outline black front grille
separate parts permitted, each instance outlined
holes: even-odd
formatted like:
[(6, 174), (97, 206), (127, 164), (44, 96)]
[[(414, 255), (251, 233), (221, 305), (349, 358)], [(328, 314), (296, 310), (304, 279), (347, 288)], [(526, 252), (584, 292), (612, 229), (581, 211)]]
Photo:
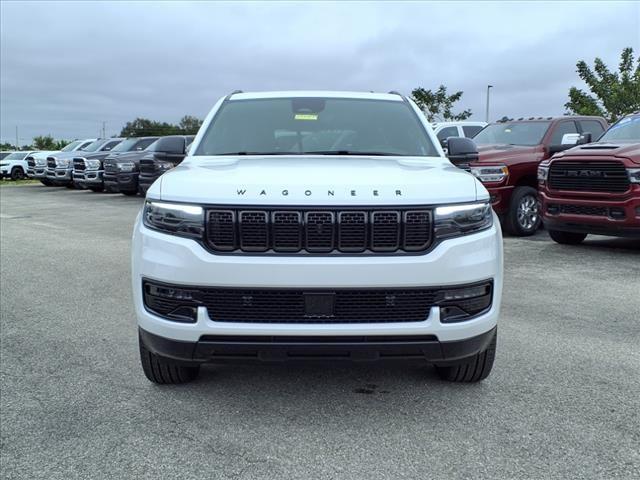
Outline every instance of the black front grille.
[(368, 253), (419, 252), (427, 250), (431, 244), (432, 234), (431, 210), (425, 209), (328, 209), (283, 210), (271, 209), (211, 209), (207, 211), (207, 244), (212, 250), (221, 252), (318, 253)]
[(630, 185), (628, 174), (623, 164), (616, 161), (587, 161), (583, 162), (573, 161), (553, 161), (550, 167), (548, 181), (550, 188), (558, 190), (581, 191), (604, 192), (620, 193), (628, 190)]
[[(189, 289), (187, 295), (192, 299), (197, 299), (197, 305), (206, 307), (209, 316), (213, 321), (230, 322), (285, 323), (353, 323), (423, 321), (428, 317), (430, 309), (437, 301), (438, 289), (340, 289), (331, 291), (307, 289), (260, 289), (206, 288), (199, 287), (195, 289)], [(151, 294), (147, 283), (144, 289), (146, 307), (163, 316), (180, 315), (191, 300), (164, 298)], [(332, 296), (333, 309), (331, 315), (309, 315), (306, 307), (308, 295), (319, 294)]]
[(104, 168), (105, 172), (114, 173), (118, 173), (117, 164), (114, 162), (105, 162), (104, 164)]
[(602, 216), (608, 216), (608, 209), (604, 207), (577, 205), (560, 204), (559, 209), (560, 213), (569, 214), (579, 215)]
[(29, 168), (34, 168), (36, 166), (36, 162), (34, 158), (29, 157), (28, 159), (27, 157), (27, 163)]
[(156, 172), (156, 165), (154, 160), (149, 160), (141, 159), (140, 162), (139, 167), (140, 173), (147, 174), (152, 174)]
[(54, 158), (50, 157), (48, 157), (47, 160), (47, 166), (50, 168), (56, 168), (56, 162)]
[(78, 158), (76, 158), (73, 160), (74, 170), (83, 171), (86, 169), (84, 159)]

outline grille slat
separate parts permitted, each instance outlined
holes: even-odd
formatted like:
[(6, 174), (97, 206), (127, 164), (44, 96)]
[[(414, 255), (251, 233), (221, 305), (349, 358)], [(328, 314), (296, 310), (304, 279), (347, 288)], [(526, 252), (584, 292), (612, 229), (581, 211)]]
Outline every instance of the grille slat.
[(556, 161), (551, 164), (548, 181), (550, 188), (558, 190), (605, 192), (619, 193), (626, 192), (629, 188), (630, 184), (626, 168), (621, 162), (613, 161), (588, 161), (583, 162), (575, 161)]
[(358, 209), (314, 209), (294, 210), (226, 208), (228, 209), (207, 209), (207, 244), (212, 250), (221, 252), (318, 253), (371, 253), (418, 252), (427, 250), (432, 243), (432, 210), (415, 208), (362, 210)]
[(78, 158), (74, 158), (73, 162), (74, 168), (74, 170), (80, 171), (84, 171), (86, 169), (86, 165), (85, 164), (84, 159)]

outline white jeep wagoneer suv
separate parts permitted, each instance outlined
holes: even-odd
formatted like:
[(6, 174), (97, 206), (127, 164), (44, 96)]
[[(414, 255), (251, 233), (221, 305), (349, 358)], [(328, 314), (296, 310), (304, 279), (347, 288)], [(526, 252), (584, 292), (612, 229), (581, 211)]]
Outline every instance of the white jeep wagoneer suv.
[(473, 382), (487, 378), (493, 365), (502, 287), (502, 239), (499, 224), (490, 206), (488, 192), (474, 176), (450, 163), (478, 157), (472, 140), (453, 137), (448, 145), (450, 162), (416, 104), (399, 94), (314, 92), (232, 93), (219, 101), (206, 118), (184, 161), (152, 184), (134, 229), (132, 253), (133, 294), (138, 319), (141, 362), (146, 377), (156, 383), (181, 383), (195, 378), (202, 363), (236, 360), (277, 361), (307, 359), (424, 359), (434, 365), (443, 380)]

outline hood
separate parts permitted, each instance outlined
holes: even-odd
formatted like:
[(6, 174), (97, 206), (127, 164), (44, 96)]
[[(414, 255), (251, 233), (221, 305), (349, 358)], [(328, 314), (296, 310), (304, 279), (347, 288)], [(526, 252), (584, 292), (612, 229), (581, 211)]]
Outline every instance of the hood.
[(109, 154), (106, 158), (111, 161), (118, 162), (132, 162), (137, 163), (143, 156), (147, 155), (152, 152), (147, 152), (143, 150), (142, 151), (122, 152), (114, 152)]
[(587, 158), (596, 158), (601, 159), (605, 157), (622, 158), (629, 159), (635, 163), (640, 163), (640, 141), (636, 142), (596, 142), (572, 148), (554, 155), (553, 159), (574, 160), (578, 161)]
[(499, 162), (529, 156), (538, 152), (539, 148), (538, 146), (523, 146), (503, 144), (504, 145), (482, 145), (478, 147), (479, 158), (478, 162)]
[[(84, 157), (83, 153), (85, 153), (85, 152), (79, 151), (73, 151), (65, 152), (59, 151), (47, 155), (47, 157), (54, 157), (57, 159), (70, 159), (76, 157)], [(94, 152), (86, 152), (87, 156), (89, 154)]]
[(105, 158), (110, 155), (110, 151), (103, 151), (101, 152), (91, 152), (84, 155), (82, 155), (82, 152), (76, 152), (76, 155), (74, 155), (74, 158), (84, 158), (88, 160), (89, 159), (99, 159), (101, 160)]
[[(327, 157), (268, 157), (252, 156), (239, 158), (189, 157), (177, 167), (166, 173), (153, 186), (147, 196), (164, 200), (215, 204), (306, 205), (384, 205), (407, 204), (416, 205), (464, 202), (477, 200), (477, 182), (472, 175), (452, 165), (442, 157), (417, 158)], [(488, 197), (485, 190), (480, 186), (482, 198)]]

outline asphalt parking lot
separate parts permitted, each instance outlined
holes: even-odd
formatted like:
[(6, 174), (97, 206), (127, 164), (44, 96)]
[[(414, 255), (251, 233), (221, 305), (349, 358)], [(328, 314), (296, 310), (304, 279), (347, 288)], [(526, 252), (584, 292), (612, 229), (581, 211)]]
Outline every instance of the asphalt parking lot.
[(420, 364), (292, 364), (260, 366), (233, 365), (206, 367), (195, 384), (161, 387), (148, 383), (140, 369), (129, 279), (129, 250), (131, 227), (143, 199), (32, 185), (0, 188), (1, 275), (0, 364), (0, 449), (2, 478), (190, 478), (251, 479), (298, 478), (310, 479), (523, 478), (640, 478), (640, 246), (629, 240), (592, 237), (581, 247), (555, 245), (544, 231), (529, 239), (505, 238), (505, 286), (497, 357), (492, 376), (478, 385), (457, 385), (440, 382), (431, 368)]

